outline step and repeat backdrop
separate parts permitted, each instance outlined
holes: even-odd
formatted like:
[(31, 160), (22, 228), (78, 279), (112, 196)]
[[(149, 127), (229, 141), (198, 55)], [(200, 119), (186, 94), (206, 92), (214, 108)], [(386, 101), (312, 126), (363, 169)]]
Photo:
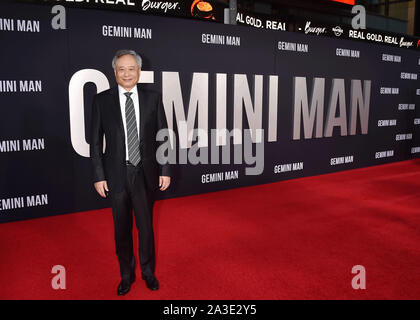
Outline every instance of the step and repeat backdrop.
[[(420, 56), (416, 50), (287, 32), (279, 32), (134, 13), (67, 8), (61, 21), (53, 21), (57, 14), (51, 11), (52, 6), (4, 2), (0, 6), (0, 39), (1, 43), (0, 76), (0, 222), (33, 218), (110, 207), (109, 200), (100, 198), (93, 187), (89, 154), (91, 105), (94, 94), (116, 85), (110, 60), (118, 49), (132, 48), (144, 58), (140, 82), (145, 89), (161, 92), (169, 127), (175, 134), (169, 141), (173, 148), (169, 158), (174, 163), (172, 184), (166, 192), (157, 192), (158, 199), (190, 195), (327, 173), (416, 158), (420, 153), (420, 86), (419, 82)], [(58, 24), (65, 22), (65, 28), (53, 28)]]

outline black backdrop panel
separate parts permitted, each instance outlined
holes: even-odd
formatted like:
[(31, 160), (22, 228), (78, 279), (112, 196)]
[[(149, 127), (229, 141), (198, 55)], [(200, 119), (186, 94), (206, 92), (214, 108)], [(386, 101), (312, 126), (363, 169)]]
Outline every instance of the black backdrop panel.
[[(264, 171), (259, 175), (245, 175), (245, 168), (255, 166), (246, 164), (179, 164), (175, 166), (172, 184), (167, 192), (157, 194), (160, 199), (228, 189), (368, 166), (418, 157), (420, 144), (418, 118), (420, 119), (418, 87), (419, 54), (415, 51), (351, 41), (284, 32), (265, 31), (239, 26), (233, 26), (120, 12), (66, 8), (66, 30), (54, 30), (51, 26), (51, 7), (25, 4), (2, 3), (0, 7), (1, 71), (0, 101), (2, 113), (0, 120), (0, 222), (17, 220), (110, 207), (109, 202), (98, 197), (93, 188), (88, 155), (90, 109), (93, 96), (98, 91), (97, 82), (102, 89), (115, 85), (111, 61), (116, 49), (135, 48), (143, 57), (142, 77), (143, 87), (160, 92), (170, 101), (176, 89), (163, 90), (163, 76), (176, 71), (180, 83), (185, 117), (188, 113), (193, 80), (200, 73), (208, 77), (207, 92), (199, 92), (200, 100), (207, 95), (208, 103), (207, 122), (209, 130), (216, 127), (217, 117), (216, 109), (217, 75), (226, 75), (226, 128), (232, 131), (235, 116), (234, 103), (234, 82), (245, 74), (254, 112), (258, 95), (254, 91), (258, 77), (262, 76), (262, 127), (264, 134)], [(302, 118), (300, 139), (293, 139), (295, 110), (295, 93), (303, 88), (295, 87), (296, 78), (306, 78), (307, 98), (310, 107), (315, 78), (324, 79), (323, 131), (327, 127), (329, 107), (335, 82), (344, 81), (343, 95), (346, 113), (347, 135), (341, 136), (339, 126), (334, 127), (331, 137), (304, 138)], [(358, 115), (355, 135), (350, 135), (350, 124), (352, 80), (371, 81), (368, 134), (362, 134)], [(269, 113), (270, 86), (270, 76), (277, 77), (277, 116)], [(103, 35), (113, 28), (108, 26), (123, 27), (131, 32), (127, 37)], [(277, 124), (274, 141), (268, 141), (269, 125)], [(222, 181), (208, 182), (213, 173), (223, 172)], [(238, 179), (227, 180), (224, 173), (238, 170)], [(225, 44), (203, 43), (203, 38), (209, 41), (212, 37), (225, 40)], [(398, 88), (398, 94), (381, 94), (381, 88)], [(243, 105), (242, 124), (244, 129), (248, 129), (248, 116)], [(378, 120), (397, 120), (392, 126), (378, 126)], [(240, 39), (237, 45), (226, 45), (228, 35)], [(356, 57), (337, 55), (338, 49), (353, 53)], [(348, 162), (331, 165), (331, 160), (343, 158)], [(143, 32), (139, 38), (134, 38), (134, 27)], [(384, 55), (400, 62), (384, 61)], [(291, 50), (300, 43), (302, 51)], [(173, 113), (173, 107), (166, 105), (168, 113)], [(179, 120), (173, 115), (174, 129)], [(413, 79), (402, 79), (401, 74), (407, 75)], [(198, 128), (197, 118), (194, 127)]]

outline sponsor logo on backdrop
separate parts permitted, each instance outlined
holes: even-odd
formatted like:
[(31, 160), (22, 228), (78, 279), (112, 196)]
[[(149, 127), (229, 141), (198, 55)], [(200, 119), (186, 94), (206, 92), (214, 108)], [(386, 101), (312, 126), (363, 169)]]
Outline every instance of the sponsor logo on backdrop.
[(415, 110), (415, 104), (399, 104), (398, 106), (398, 110)]
[(416, 89), (416, 95), (420, 95), (420, 89)]
[(383, 37), (381, 34), (377, 34), (369, 32), (368, 31), (365, 35), (365, 31), (355, 30), (351, 29), (350, 31), (349, 29), (349, 38), (353, 38), (356, 39), (373, 41), (378, 42), (383, 42)]
[(304, 162), (294, 162), (296, 163), (291, 163), (275, 165), (273, 170), (275, 174), (276, 174), (293, 171), (300, 171), (304, 169)]
[(245, 19), (243, 18), (243, 14), (238, 12), (236, 17), (236, 21), (253, 27), (259, 28), (263, 28), (263, 24), (261, 19), (249, 15), (245, 15)]
[(332, 28), (332, 30), (334, 34), (334, 35), (338, 37), (342, 35), (344, 31), (340, 26), (334, 26), (336, 27)]
[(216, 44), (221, 45), (236, 46), (240, 46), (241, 39), (239, 36), (223, 35), (213, 34), (209, 34), (203, 33), (201, 37), (201, 39), (202, 43), (207, 44)]
[(411, 73), (401, 72), (400, 78), (402, 79), (411, 80), (417, 80), (417, 74), (415, 73)]
[(411, 151), (412, 154), (416, 153), (420, 153), (420, 147), (413, 147), (412, 146)]
[[(317, 34), (315, 35), (325, 34), (327, 33), (327, 29), (326, 27), (316, 26), (311, 26), (311, 21), (306, 21), (305, 27), (304, 30), (305, 34)], [(299, 30), (302, 30), (302, 28), (299, 28)]]
[(56, 2), (67, 2), (81, 4), (91, 5), (92, 7), (96, 7), (95, 4), (101, 4), (101, 5), (117, 7), (120, 6), (120, 7), (129, 6), (135, 6), (135, 0), (56, 0)]
[(6, 140), (0, 141), (0, 152), (8, 152), (29, 151), (33, 151), (44, 150), (45, 148), (45, 142), (44, 138), (33, 138), (33, 139), (11, 140)]
[(266, 26), (265, 24), (266, 29), (276, 30), (285, 31), (286, 31), (286, 24), (287, 23), (278, 21), (270, 20), (266, 20)]
[(386, 151), (380, 151), (375, 153), (375, 159), (379, 159), (383, 158), (392, 157), (394, 156), (394, 150), (388, 150)]
[[(397, 46), (401, 48), (414, 48), (414, 43), (418, 40), (413, 38), (409, 39), (403, 36), (390, 35), (372, 32), (369, 32), (365, 30), (360, 30), (350, 29), (348, 32), (348, 38), (379, 43), (387, 44), (388, 45)], [(393, 61), (391, 60), (383, 60), (386, 61)]]
[(415, 118), (414, 121), (414, 125), (420, 125), (420, 118)]
[(411, 140), (412, 138), (412, 133), (408, 133), (406, 134), (397, 134), (396, 137), (396, 141)]
[(0, 18), (0, 31), (9, 31), (24, 32), (28, 32), (39, 33), (40, 31), (40, 21), (38, 20), (30, 20), (18, 19), (4, 18)]
[(403, 37), (401, 37), (399, 44), (400, 47), (404, 47), (409, 48), (413, 46), (413, 41), (405, 41), (405, 38)]
[(214, 20), (216, 20), (214, 6), (215, 4), (210, 0), (193, 0), (191, 6), (191, 16), (198, 18)]
[(0, 93), (5, 92), (42, 92), (42, 81), (40, 80), (0, 80)]
[(117, 37), (126, 38), (147, 39), (152, 39), (152, 28), (132, 27), (117, 26), (107, 25), (103, 25), (102, 28), (102, 36), (107, 37)]
[(232, 180), (236, 180), (239, 179), (239, 174), (238, 170), (232, 170), (234, 171), (229, 171), (221, 172), (206, 174), (201, 175), (201, 183), (203, 184), (216, 182)]
[(347, 155), (349, 156), (344, 156), (332, 158), (330, 160), (330, 164), (331, 166), (345, 164), (349, 163), (353, 163), (354, 159), (354, 156), (352, 155)]
[(375, 42), (379, 42), (392, 45), (398, 45), (399, 47), (403, 47), (408, 48), (413, 46), (413, 41), (406, 41), (404, 37), (399, 38), (399, 41), (397, 36), (384, 35), (371, 32), (367, 32), (359, 30), (355, 30), (351, 29), (348, 34), (349, 38), (371, 41)]
[(336, 56), (343, 57), (360, 58), (360, 51), (358, 50), (346, 49), (340, 48), (336, 48)]
[(289, 42), (279, 41), (278, 44), (278, 50), (285, 51), (306, 52), (305, 53), (309, 52), (309, 45), (304, 43), (299, 43)]
[(169, 1), (160, 1), (142, 0), (141, 7), (143, 11), (153, 10), (157, 11), (161, 11), (165, 13), (169, 10), (170, 11), (178, 10), (180, 9), (180, 5), (178, 1), (177, 2)]
[(127, 8), (136, 6), (136, 0), (54, 0), (40, 0), (40, 2), (64, 2), (69, 4), (73, 4), (82, 5), (82, 7), (91, 8), (103, 8), (105, 7), (122, 9), (127, 7)]
[(18, 209), (28, 207), (43, 206), (48, 205), (48, 194), (41, 194), (39, 195), (34, 195), (17, 197), (4, 199), (0, 199), (0, 211), (10, 210), (14, 209)]
[(378, 120), (378, 127), (395, 126), (396, 126), (397, 122), (396, 118), (391, 120)]
[(382, 61), (390, 62), (401, 63), (402, 59), (401, 60), (401, 56), (388, 54), (382, 54)]
[(265, 19), (265, 25), (262, 19), (257, 18), (250, 15), (238, 12), (236, 16), (236, 21), (239, 23), (258, 28), (264, 28), (272, 30), (282, 31), (286, 31), (286, 22), (280, 21), (275, 20)]
[(388, 44), (392, 44), (394, 45), (398, 44), (398, 37), (394, 36), (390, 36), (386, 35), (384, 37), (384, 42)]
[(389, 94), (394, 95), (398, 95), (399, 93), (399, 88), (383, 87), (381, 87), (380, 90), (380, 94), (384, 94), (387, 95)]

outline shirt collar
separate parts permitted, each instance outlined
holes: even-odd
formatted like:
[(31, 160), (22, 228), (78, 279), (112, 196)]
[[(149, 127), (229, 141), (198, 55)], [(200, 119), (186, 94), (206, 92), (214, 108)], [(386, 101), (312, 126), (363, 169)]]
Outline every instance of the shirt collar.
[(128, 91), (119, 85), (118, 86), (118, 90), (120, 95), (124, 95), (124, 93), (129, 92), (133, 93), (133, 95), (137, 95), (138, 91), (137, 90), (137, 85), (133, 87), (130, 91)]

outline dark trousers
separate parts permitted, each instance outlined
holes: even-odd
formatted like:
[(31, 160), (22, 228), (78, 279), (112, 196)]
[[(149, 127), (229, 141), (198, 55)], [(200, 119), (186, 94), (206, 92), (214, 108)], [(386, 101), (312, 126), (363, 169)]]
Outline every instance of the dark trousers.
[(139, 257), (142, 274), (145, 276), (153, 275), (155, 270), (155, 250), (153, 226), (153, 216), (154, 194), (146, 186), (145, 177), (141, 163), (137, 167), (128, 164), (124, 190), (122, 192), (114, 193), (110, 192), (114, 224), (116, 251), (119, 260), (121, 277), (123, 279), (129, 279), (135, 271), (135, 263), (133, 249), (132, 229), (133, 225), (133, 210), (139, 238)]

